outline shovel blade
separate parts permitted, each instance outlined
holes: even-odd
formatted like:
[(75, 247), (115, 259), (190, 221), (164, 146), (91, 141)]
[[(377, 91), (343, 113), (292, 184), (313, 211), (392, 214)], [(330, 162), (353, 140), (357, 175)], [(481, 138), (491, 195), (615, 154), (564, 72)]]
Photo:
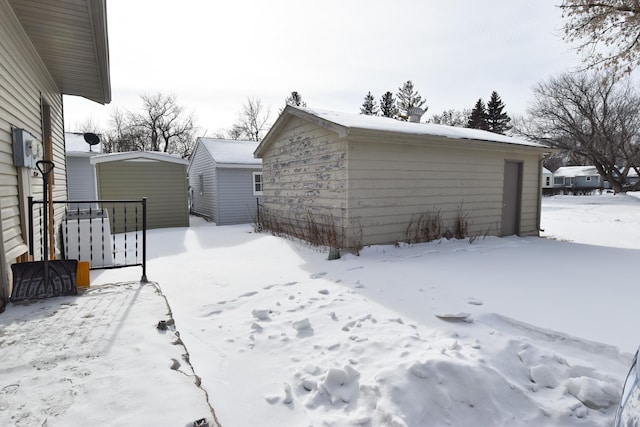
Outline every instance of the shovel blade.
[(45, 281), (44, 267), (45, 261), (38, 261), (12, 264), (11, 267), (13, 275), (13, 288), (10, 300), (12, 302), (29, 299), (33, 299), (48, 298), (58, 296), (77, 295), (76, 280), (77, 260), (52, 260), (46, 262), (48, 270), (48, 280)]

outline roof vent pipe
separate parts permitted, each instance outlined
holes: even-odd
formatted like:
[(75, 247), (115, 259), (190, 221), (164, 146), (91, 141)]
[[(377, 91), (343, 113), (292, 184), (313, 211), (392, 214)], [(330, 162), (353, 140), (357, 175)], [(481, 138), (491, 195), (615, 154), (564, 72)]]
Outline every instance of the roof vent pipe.
[(422, 116), (425, 112), (422, 108), (418, 107), (412, 107), (408, 109), (408, 121), (411, 122), (415, 123), (419, 123)]

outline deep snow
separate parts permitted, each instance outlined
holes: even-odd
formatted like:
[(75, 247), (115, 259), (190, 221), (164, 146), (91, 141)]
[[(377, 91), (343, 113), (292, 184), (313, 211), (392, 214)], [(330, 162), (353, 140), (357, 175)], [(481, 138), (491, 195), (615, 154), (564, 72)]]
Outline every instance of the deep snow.
[[(153, 285), (122, 283), (140, 278), (139, 268), (92, 272), (92, 289), (83, 296), (9, 305), (0, 319), (0, 425), (187, 425), (205, 415), (213, 423), (204, 391), (223, 426), (360, 425), (364, 426), (517, 425), (609, 426), (630, 359), (639, 342), (634, 317), (640, 293), (635, 283), (640, 242), (640, 200), (630, 195), (544, 197), (542, 224), (544, 238), (493, 238), (365, 248), (358, 256), (347, 254), (335, 261), (327, 261), (327, 253), (290, 240), (254, 233), (249, 225), (217, 227), (193, 217), (191, 228), (150, 230), (148, 276), (167, 299), (175, 323), (165, 333), (154, 328), (159, 319), (170, 319), (166, 302)], [(185, 360), (186, 351), (203, 388)]]

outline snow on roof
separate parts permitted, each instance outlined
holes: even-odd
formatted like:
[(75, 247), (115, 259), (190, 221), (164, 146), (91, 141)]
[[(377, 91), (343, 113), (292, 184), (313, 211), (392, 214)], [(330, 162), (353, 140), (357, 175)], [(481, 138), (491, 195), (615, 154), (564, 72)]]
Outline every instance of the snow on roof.
[(310, 108), (290, 107), (298, 109), (328, 121), (347, 128), (366, 129), (402, 133), (420, 135), (438, 136), (455, 139), (469, 139), (512, 144), (535, 147), (548, 148), (544, 145), (508, 136), (481, 130), (426, 123), (416, 123), (397, 120), (392, 118), (351, 113), (338, 112), (320, 109)]
[(552, 172), (546, 168), (544, 166), (542, 169), (543, 174), (552, 174)]
[(564, 166), (566, 167), (561, 167), (557, 169), (554, 173), (555, 176), (569, 177), (584, 176), (590, 176), (599, 175), (598, 170), (593, 166)]
[(89, 162), (93, 165), (99, 163), (118, 161), (161, 161), (186, 165), (188, 165), (189, 161), (176, 155), (162, 152), (150, 151), (132, 151), (130, 152), (123, 152), (104, 154), (93, 156)]
[(69, 132), (65, 132), (65, 149), (66, 153), (87, 153), (102, 154), (102, 142), (94, 146), (91, 146), (85, 141), (83, 133)]
[(255, 158), (253, 154), (259, 143), (252, 141), (229, 140), (213, 138), (200, 137), (198, 139), (210, 154), (216, 163), (221, 164), (242, 164), (261, 165), (263, 160)]

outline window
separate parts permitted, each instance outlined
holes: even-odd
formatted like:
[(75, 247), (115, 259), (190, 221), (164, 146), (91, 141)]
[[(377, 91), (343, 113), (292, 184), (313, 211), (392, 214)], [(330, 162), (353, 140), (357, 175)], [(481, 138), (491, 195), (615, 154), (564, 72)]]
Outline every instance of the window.
[(551, 184), (551, 177), (547, 176), (546, 178), (545, 176), (546, 182), (546, 186), (550, 186)]
[(253, 172), (253, 195), (260, 196), (258, 195), (263, 195), (263, 173), (261, 172)]
[(590, 182), (592, 177), (590, 176), (586, 176), (586, 181), (589, 182)]

